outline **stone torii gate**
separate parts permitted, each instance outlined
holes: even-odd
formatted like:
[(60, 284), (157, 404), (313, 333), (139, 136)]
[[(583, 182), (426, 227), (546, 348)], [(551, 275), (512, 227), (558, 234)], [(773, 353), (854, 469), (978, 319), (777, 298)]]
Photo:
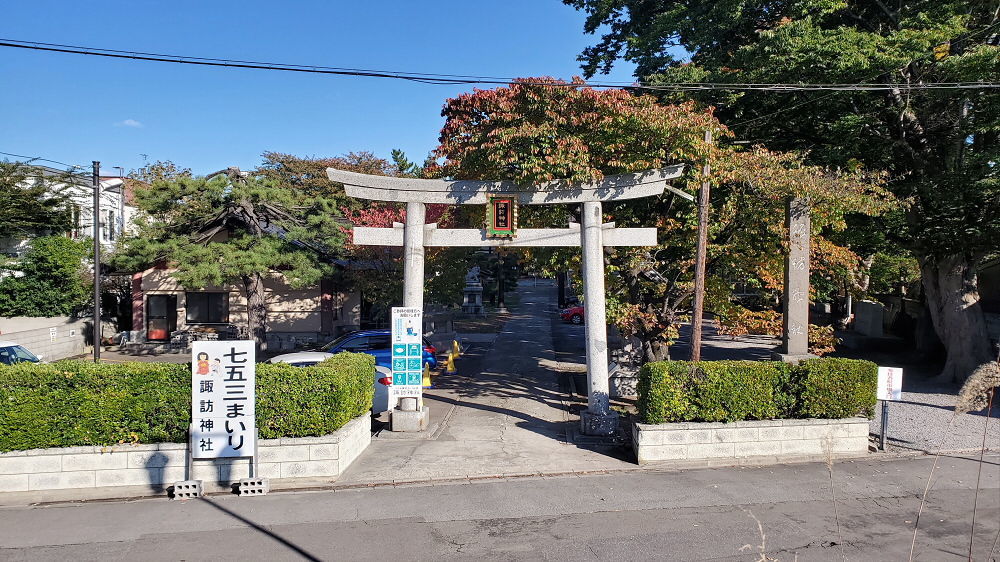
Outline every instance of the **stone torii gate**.
[[(610, 435), (618, 427), (617, 414), (609, 406), (608, 356), (603, 251), (603, 246), (653, 246), (657, 244), (656, 228), (615, 228), (614, 223), (602, 223), (602, 202), (656, 196), (669, 189), (691, 200), (691, 195), (667, 185), (667, 180), (679, 177), (683, 171), (683, 164), (632, 174), (609, 176), (598, 182), (574, 183), (559, 180), (528, 187), (505, 181), (438, 180), (375, 176), (328, 168), (327, 173), (331, 180), (343, 184), (348, 196), (364, 199), (406, 203), (405, 224), (394, 224), (393, 228), (354, 227), (354, 245), (402, 246), (404, 250), (404, 307), (423, 307), (425, 246), (507, 247), (582, 246), (585, 299), (586, 354), (588, 378), (588, 409), (581, 413), (581, 431), (589, 435)], [(507, 238), (491, 238), (485, 229), (439, 229), (436, 224), (426, 224), (426, 204), (488, 204), (491, 196), (510, 197), (522, 205), (582, 203), (582, 225), (571, 223), (568, 228), (544, 229), (518, 229), (515, 236)]]

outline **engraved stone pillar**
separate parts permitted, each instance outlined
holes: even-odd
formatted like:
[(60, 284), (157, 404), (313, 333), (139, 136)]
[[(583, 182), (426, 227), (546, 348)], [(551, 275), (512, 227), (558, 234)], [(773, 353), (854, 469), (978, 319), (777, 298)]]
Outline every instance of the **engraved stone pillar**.
[(608, 355), (603, 250), (602, 206), (600, 202), (584, 202), (583, 206), (581, 230), (581, 236), (585, 306), (586, 351), (588, 379), (588, 409), (581, 413), (581, 431), (588, 435), (611, 435), (618, 427), (618, 412), (611, 411), (609, 405)]
[(808, 351), (808, 319), (810, 243), (810, 209), (808, 200), (801, 198), (794, 198), (787, 201), (786, 224), (788, 232), (788, 252), (785, 263), (783, 309), (783, 344), (776, 355), (776, 359), (790, 362), (796, 362), (802, 359), (812, 357)]

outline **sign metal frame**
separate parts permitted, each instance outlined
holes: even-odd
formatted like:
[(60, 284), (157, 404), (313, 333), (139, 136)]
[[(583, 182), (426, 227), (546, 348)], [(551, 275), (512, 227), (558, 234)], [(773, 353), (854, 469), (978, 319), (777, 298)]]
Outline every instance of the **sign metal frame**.
[(489, 194), (486, 212), (485, 230), (487, 238), (505, 238), (510, 239), (515, 237), (517, 232), (518, 212), (518, 202), (516, 196)]
[[(189, 427), (187, 477), (193, 479), (193, 464), (195, 460), (212, 460), (224, 458), (250, 458), (249, 476), (254, 477), (257, 470), (258, 431), (255, 412), (256, 394), (256, 343), (251, 340), (232, 340), (228, 341), (197, 341), (192, 343), (191, 384), (191, 404), (192, 422)], [(208, 448), (200, 446), (203, 441), (208, 444)]]

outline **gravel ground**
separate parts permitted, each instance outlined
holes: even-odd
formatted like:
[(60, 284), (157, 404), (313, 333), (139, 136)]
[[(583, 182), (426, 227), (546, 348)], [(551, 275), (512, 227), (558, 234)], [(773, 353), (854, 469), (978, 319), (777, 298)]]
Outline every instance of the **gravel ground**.
[[(935, 382), (919, 369), (908, 378), (904, 367), (904, 388), (901, 401), (889, 403), (889, 418), (887, 426), (887, 448), (892, 451), (916, 450), (930, 452), (981, 450), (985, 428), (987, 450), (1000, 450), (1000, 405), (995, 403), (989, 418), (986, 410), (956, 415), (954, 411), (959, 385), (944, 385)], [(876, 415), (870, 425), (872, 434), (877, 435), (881, 433), (881, 401), (876, 408)]]

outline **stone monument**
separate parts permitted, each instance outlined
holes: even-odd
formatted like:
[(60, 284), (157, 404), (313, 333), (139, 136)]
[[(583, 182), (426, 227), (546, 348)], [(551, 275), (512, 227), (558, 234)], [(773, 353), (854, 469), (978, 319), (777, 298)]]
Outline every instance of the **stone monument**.
[(479, 266), (473, 266), (466, 275), (465, 280), (466, 284), (463, 290), (464, 297), (462, 307), (463, 313), (480, 315), (484, 314), (483, 299), (483, 287), (479, 277), (480, 270)]
[(809, 354), (808, 347), (810, 272), (810, 238), (811, 234), (810, 207), (808, 200), (801, 198), (793, 198), (788, 201), (786, 209), (786, 223), (788, 234), (788, 251), (785, 262), (783, 308), (783, 342), (774, 355), (775, 359), (792, 363), (816, 356)]

